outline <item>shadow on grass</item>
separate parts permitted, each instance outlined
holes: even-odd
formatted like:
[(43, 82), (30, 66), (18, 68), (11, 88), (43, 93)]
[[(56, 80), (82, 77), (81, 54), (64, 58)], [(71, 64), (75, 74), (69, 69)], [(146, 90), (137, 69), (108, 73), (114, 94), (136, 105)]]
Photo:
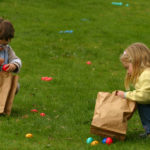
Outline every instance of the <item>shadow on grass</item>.
[(25, 114), (24, 110), (23, 110), (20, 108), (13, 108), (11, 112), (11, 115), (9, 116), (14, 117), (19, 117)]
[(0, 117), (15, 117), (13, 118), (19, 117), (25, 114), (23, 110), (19, 108), (15, 108), (14, 110), (13, 108), (10, 115), (4, 114), (0, 114)]
[(17, 117), (22, 115), (23, 113), (23, 111), (22, 110), (17, 108), (16, 110), (16, 108), (12, 110), (10, 115), (4, 114), (0, 114), (0, 117)]

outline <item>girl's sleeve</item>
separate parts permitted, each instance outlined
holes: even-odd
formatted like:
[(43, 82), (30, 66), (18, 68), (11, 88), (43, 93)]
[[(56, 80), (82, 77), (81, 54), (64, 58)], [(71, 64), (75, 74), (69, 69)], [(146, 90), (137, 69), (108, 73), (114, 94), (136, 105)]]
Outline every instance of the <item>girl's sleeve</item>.
[(13, 72), (18, 73), (19, 72), (22, 65), (21, 59), (17, 56), (16, 55), (14, 51), (13, 51), (11, 47), (9, 47), (8, 50), (8, 62), (16, 65), (17, 67), (17, 69)]
[(130, 100), (135, 101), (142, 104), (149, 104), (150, 102), (150, 76), (148, 77), (146, 76), (142, 78), (138, 83), (139, 88), (135, 90), (131, 91), (125, 93), (125, 97)]

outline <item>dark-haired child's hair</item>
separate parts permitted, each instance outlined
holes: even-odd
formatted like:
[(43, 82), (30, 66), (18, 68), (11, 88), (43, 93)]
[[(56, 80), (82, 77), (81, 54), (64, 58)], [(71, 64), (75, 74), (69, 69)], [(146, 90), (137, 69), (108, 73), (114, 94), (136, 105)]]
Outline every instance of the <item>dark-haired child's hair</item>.
[(14, 37), (14, 33), (15, 31), (13, 26), (11, 22), (7, 20), (5, 20), (2, 18), (0, 18), (0, 40), (6, 40), (6, 41), (10, 40)]

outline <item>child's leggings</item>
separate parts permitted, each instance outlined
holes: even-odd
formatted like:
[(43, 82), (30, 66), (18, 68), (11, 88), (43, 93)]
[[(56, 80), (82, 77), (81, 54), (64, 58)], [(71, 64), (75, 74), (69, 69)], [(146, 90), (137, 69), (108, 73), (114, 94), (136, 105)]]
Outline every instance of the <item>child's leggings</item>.
[(143, 126), (147, 134), (150, 134), (150, 104), (137, 104), (138, 108), (139, 115)]

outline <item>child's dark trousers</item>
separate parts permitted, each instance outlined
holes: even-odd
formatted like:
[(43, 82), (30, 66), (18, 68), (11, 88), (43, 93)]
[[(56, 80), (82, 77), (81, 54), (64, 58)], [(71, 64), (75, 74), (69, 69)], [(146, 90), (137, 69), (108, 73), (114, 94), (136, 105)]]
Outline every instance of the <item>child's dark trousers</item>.
[(143, 126), (146, 132), (146, 134), (150, 134), (150, 104), (137, 104), (138, 108), (139, 115)]

